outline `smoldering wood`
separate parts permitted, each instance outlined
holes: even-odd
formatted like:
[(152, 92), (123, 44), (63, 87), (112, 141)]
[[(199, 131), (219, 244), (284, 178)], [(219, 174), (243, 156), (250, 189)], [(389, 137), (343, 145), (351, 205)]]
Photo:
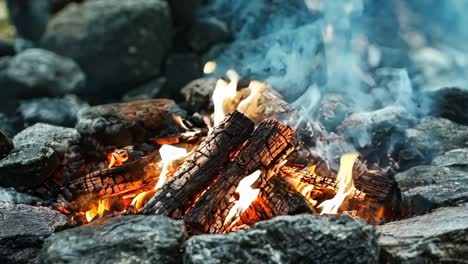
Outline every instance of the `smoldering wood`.
[(238, 222), (234, 225), (224, 226), (218, 232), (225, 233), (231, 231), (242, 225), (250, 226), (260, 221), (267, 220), (280, 215), (294, 215), (306, 213), (309, 214), (316, 214), (315, 210), (305, 197), (283, 179), (281, 174), (277, 174), (272, 177), (262, 184), (259, 195), (256, 199), (241, 215)]
[(261, 189), (260, 196), (266, 204), (271, 210), (274, 216), (285, 215), (293, 215), (305, 213), (316, 213), (315, 210), (305, 197), (294, 188), (281, 177), (281, 175), (275, 175), (268, 180), (265, 187)]
[(223, 227), (224, 221), (235, 200), (233, 197), (236, 189), (240, 181), (246, 176), (251, 174), (257, 170), (261, 170), (264, 174), (282, 157), (290, 153), (293, 148), (293, 132), (291, 128), (279, 122), (272, 119), (267, 119), (260, 123), (252, 135), (244, 144), (232, 159), (220, 176), (218, 180), (207, 190), (183, 219), (191, 230), (196, 230), (203, 233), (218, 233)]
[(245, 142), (252, 132), (254, 127), (254, 123), (240, 112), (235, 111), (231, 114), (219, 125), (213, 129), (206, 139), (202, 142), (192, 158), (188, 160), (179, 168), (170, 181), (165, 184), (162, 188), (145, 206), (143, 213), (150, 214), (159, 214), (178, 218), (183, 215), (190, 204), (195, 198), (197, 194), (201, 193), (214, 178), (219, 174), (224, 163), (229, 160), (230, 154)]
[(173, 135), (185, 131), (176, 121), (174, 116), (179, 115), (184, 115), (184, 111), (177, 106), (172, 100), (164, 99), (145, 99), (122, 103), (117, 103), (95, 106), (84, 109), (78, 113), (78, 121), (76, 127), (82, 136), (91, 138), (103, 145), (110, 145), (118, 147), (122, 147), (147, 140), (151, 137)]
[(138, 181), (142, 181), (146, 180), (147, 173), (144, 168), (152, 162), (160, 159), (159, 153), (158, 151), (154, 151), (147, 155), (137, 160), (122, 164), (121, 166), (103, 169), (90, 173), (71, 182), (66, 188), (74, 197), (84, 194), (96, 194), (109, 195), (120, 191), (122, 184), (128, 183), (130, 184)]

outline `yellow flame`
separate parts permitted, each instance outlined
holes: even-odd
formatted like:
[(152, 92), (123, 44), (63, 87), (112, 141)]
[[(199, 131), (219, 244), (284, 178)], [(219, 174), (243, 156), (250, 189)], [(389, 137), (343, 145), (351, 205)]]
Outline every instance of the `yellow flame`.
[(86, 220), (89, 222), (93, 220), (96, 216), (103, 217), (105, 212), (109, 210), (110, 208), (110, 204), (108, 199), (106, 198), (104, 198), (99, 201), (97, 206), (93, 206), (92, 208), (85, 213)]
[(355, 190), (353, 176), (353, 166), (359, 155), (354, 153), (343, 155), (340, 160), (340, 168), (337, 177), (337, 182), (338, 190), (334, 197), (321, 203), (317, 208), (322, 208), (321, 214), (337, 214), (339, 209), (345, 198)]
[(235, 71), (229, 70), (227, 73), (228, 78), (231, 79), (229, 83), (221, 79), (218, 80), (212, 96), (213, 106), (214, 104), (213, 125), (215, 126), (222, 122), (226, 114), (225, 107), (226, 101), (232, 101), (236, 96), (237, 90), (237, 86), (239, 79), (239, 77)]
[(109, 163), (108, 168), (111, 168), (115, 166), (121, 166), (124, 162), (128, 160), (129, 156), (128, 150), (124, 148), (122, 149), (116, 149), (111, 153), (108, 154), (108, 161)]
[(264, 83), (257, 81), (251, 81), (248, 87), (250, 91), (250, 95), (240, 102), (237, 108), (237, 110), (246, 115), (250, 118), (254, 118), (259, 110), (259, 100), (263, 94), (265, 90), (266, 86)]
[(188, 154), (186, 149), (182, 148), (175, 147), (170, 145), (162, 145), (159, 151), (161, 157), (162, 163), (162, 169), (157, 183), (155, 187), (155, 189), (159, 189), (163, 186), (167, 179), (167, 175), (169, 171), (169, 167), (174, 161), (182, 158), (187, 156)]
[(153, 196), (155, 192), (153, 191), (145, 191), (140, 193), (132, 199), (132, 201), (130, 205), (134, 208), (138, 210), (138, 209), (142, 208), (145, 203)]
[(225, 219), (224, 224), (225, 225), (231, 221), (234, 217), (239, 217), (251, 204), (257, 197), (261, 189), (252, 189), (252, 185), (257, 181), (261, 174), (261, 170), (258, 170), (242, 179), (236, 189), (236, 193), (239, 193), (239, 198), (229, 212)]
[(207, 61), (209, 62), (205, 63), (203, 70), (204, 74), (209, 74), (213, 73), (216, 69), (217, 65), (216, 62), (212, 61)]

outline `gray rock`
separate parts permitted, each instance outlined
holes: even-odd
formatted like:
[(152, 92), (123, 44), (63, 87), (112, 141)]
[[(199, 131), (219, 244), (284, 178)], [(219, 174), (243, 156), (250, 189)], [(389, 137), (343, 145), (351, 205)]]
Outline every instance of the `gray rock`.
[[(292, 100), (302, 95), (309, 86), (315, 83), (323, 83), (325, 74), (322, 62), (322, 45), (320, 29), (319, 25), (306, 25), (295, 29), (279, 31), (251, 40), (242, 39), (229, 45), (220, 45), (214, 46), (204, 58), (204, 61), (216, 61), (218, 67), (212, 76), (224, 76), (227, 70), (232, 69), (236, 71), (243, 77), (265, 81), (285, 96), (286, 100)], [(260, 22), (256, 21), (256, 25)]]
[(165, 217), (157, 216), (143, 216), (127, 216), (114, 218), (101, 224), (84, 226), (57, 233), (48, 239), (44, 245), (39, 258), (39, 263), (160, 263), (181, 263), (182, 255), (182, 245), (187, 236), (183, 222), (179, 221), (175, 221)]
[(424, 215), (400, 221), (390, 223), (376, 227), (380, 234), (378, 242), (382, 249), (382, 254), (381, 263), (463, 263), (468, 253), (468, 220), (468, 203), (458, 207), (441, 208), (429, 214)]
[(347, 117), (337, 129), (338, 133), (354, 144), (356, 147), (361, 148), (368, 147), (376, 143), (382, 144), (384, 142), (391, 136), (391, 134), (397, 131), (403, 131), (414, 123), (415, 119), (402, 107), (389, 106), (372, 112), (362, 112), (353, 114)]
[(184, 115), (184, 111), (177, 106), (172, 100), (164, 99), (145, 99), (122, 103), (99, 105), (83, 109), (79, 112), (76, 127), (77, 131), (84, 137), (93, 139), (94, 142), (98, 142), (103, 145), (111, 145), (119, 147), (123, 147), (145, 141), (151, 137), (166, 136), (175, 134), (183, 130), (174, 119), (174, 115)]
[(0, 159), (6, 156), (14, 147), (12, 140), (0, 130)]
[(216, 86), (217, 80), (213, 78), (201, 78), (191, 82), (186, 85), (181, 89), (181, 93), (184, 95), (187, 107), (189, 109), (194, 112), (198, 112), (202, 110), (208, 110), (210, 104), (212, 104), (212, 94)]
[(4, 132), (5, 134), (11, 138), (15, 136), (22, 128), (23, 130), (23, 121), (21, 116), (20, 115), (8, 116), (3, 113), (0, 113), (0, 130)]
[(74, 129), (55, 126), (46, 124), (39, 123), (18, 133), (13, 139), (15, 147), (10, 154), (0, 161), (0, 185), (13, 187), (20, 186), (30, 187), (39, 185), (51, 175), (60, 165), (62, 160), (72, 151), (77, 151), (76, 146), (80, 140), (80, 134)]
[(77, 97), (73, 95), (68, 95), (61, 98), (40, 98), (21, 101), (18, 110), (23, 117), (26, 127), (36, 123), (44, 123), (61, 126), (70, 127), (74, 127), (77, 119), (77, 112), (83, 108), (88, 106), (88, 104), (82, 101)]
[(122, 98), (122, 100), (126, 102), (134, 100), (146, 99), (150, 99), (160, 97), (161, 93), (166, 85), (167, 82), (165, 77), (160, 77), (138, 87), (127, 92)]
[(336, 129), (342, 122), (351, 112), (348, 105), (346, 103), (345, 99), (341, 96), (337, 94), (328, 94), (323, 97), (320, 103), (318, 110), (318, 118), (321, 123), (328, 131), (332, 131)]
[(162, 62), (167, 50), (171, 46), (172, 26), (169, 8), (165, 1), (157, 0), (127, 1), (115, 0), (102, 0), (98, 1), (86, 1), (81, 5), (73, 4), (68, 6), (60, 12), (50, 21), (46, 32), (41, 42), (41, 46), (76, 60), (86, 74), (88, 82), (87, 89), (83, 90), (80, 94), (95, 100), (103, 100), (107, 98), (120, 98), (129, 87), (133, 87), (159, 75)]
[(226, 23), (214, 17), (203, 17), (194, 21), (188, 34), (189, 45), (194, 51), (199, 53), (207, 51), (211, 46), (218, 43), (227, 41), (231, 38), (231, 34)]
[(447, 152), (440, 156), (435, 158), (432, 165), (428, 165), (416, 166), (396, 175), (395, 178), (402, 193), (402, 201), (403, 215), (412, 215), (423, 214), (437, 207), (456, 205), (462, 203), (468, 202), (468, 164), (467, 160), (468, 154), (468, 149), (458, 149)]
[(236, 232), (224, 235), (206, 235), (194, 236), (187, 241), (184, 259), (185, 263), (295, 263), (376, 263), (379, 255), (379, 248), (377, 244), (377, 233), (373, 227), (348, 216), (332, 217), (309, 215), (301, 215), (297, 216), (282, 216), (266, 221), (257, 223), (251, 230)]
[(22, 0), (24, 1), (6, 0), (7, 4), (10, 18), (14, 24), (17, 32), (18, 36), (29, 40), (35, 42), (39, 40), (44, 32), (48, 21), (49, 13), (49, 0)]
[(76, 93), (85, 86), (85, 76), (77, 65), (73, 60), (57, 55), (52, 52), (40, 49), (29, 49), (18, 54), (7, 61), (5, 61), (0, 72), (0, 85), (2, 88), (0, 91), (0, 98), (7, 98), (11, 101), (14, 98), (28, 98), (40, 96), (62, 96), (69, 93)]
[(45, 239), (59, 229), (65, 227), (68, 223), (67, 217), (56, 211), (43, 207), (36, 207), (22, 204), (18, 205), (8, 203), (0, 202), (0, 263), (36, 263), (36, 257), (40, 250)]
[(17, 191), (13, 188), (6, 188), (0, 187), (0, 203), (5, 202), (15, 204), (26, 204), (31, 205), (39, 201), (40, 201), (40, 199), (36, 197), (29, 195), (30, 194), (21, 193)]
[(432, 117), (423, 119), (414, 129), (421, 131), (427, 134), (435, 141), (439, 142), (443, 147), (445, 151), (458, 148), (463, 148), (468, 147), (468, 127), (453, 122), (447, 119), (443, 118), (434, 118)]
[(463, 125), (468, 126), (468, 113), (466, 110), (468, 107), (468, 90), (457, 88), (443, 88), (429, 94), (432, 100), (432, 115), (443, 117), (452, 121)]
[(191, 81), (198, 78), (202, 76), (202, 67), (199, 56), (193, 53), (177, 53), (169, 56), (166, 61), (165, 68), (165, 75), (167, 80), (167, 84), (165, 88), (167, 96), (170, 98), (178, 99), (180, 96), (180, 90), (185, 85)]

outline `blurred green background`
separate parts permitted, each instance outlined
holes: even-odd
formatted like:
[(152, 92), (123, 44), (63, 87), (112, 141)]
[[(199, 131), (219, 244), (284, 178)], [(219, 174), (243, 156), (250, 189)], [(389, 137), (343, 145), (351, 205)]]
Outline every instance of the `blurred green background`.
[(9, 20), (8, 18), (8, 14), (6, 6), (5, 0), (0, 0), (0, 37), (7, 38), (13, 38), (15, 34), (15, 30), (13, 26), (11, 25)]

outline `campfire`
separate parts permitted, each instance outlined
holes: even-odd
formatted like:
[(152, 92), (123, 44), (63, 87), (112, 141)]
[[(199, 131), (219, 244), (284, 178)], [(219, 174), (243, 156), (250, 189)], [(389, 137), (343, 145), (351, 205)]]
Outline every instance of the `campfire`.
[[(177, 132), (166, 137), (150, 138), (146, 143), (152, 147), (138, 152), (141, 146), (128, 146), (114, 149), (106, 155), (107, 160), (100, 160), (104, 168), (86, 173), (61, 187), (64, 192), (71, 194), (58, 208), (78, 224), (84, 224), (102, 218), (123, 214), (156, 214), (184, 220), (192, 233), (224, 233), (247, 228), (258, 222), (282, 215), (308, 214), (327, 215), (348, 214), (376, 225), (395, 218), (398, 195), (393, 177), (392, 166), (381, 167), (377, 164), (368, 165), (364, 158), (357, 153), (344, 154), (340, 160), (339, 170), (335, 171), (328, 166), (326, 157), (317, 156), (304, 162), (304, 155), (315, 148), (302, 141), (300, 131), (301, 123), (291, 124), (290, 117), (300, 114), (285, 102), (268, 84), (253, 80), (245, 87), (238, 88), (239, 77), (232, 69), (227, 73), (229, 81), (219, 79), (212, 93), (213, 114), (203, 113), (203, 126), (197, 127), (177, 114), (163, 113), (166, 109), (154, 109), (162, 113), (149, 112), (147, 117), (165, 115), (164, 120), (172, 120)], [(138, 109), (140, 104), (158, 104), (158, 99), (111, 105), (118, 111), (125, 111), (129, 117), (140, 114), (128, 110)], [(279, 112), (273, 111), (275, 104), (288, 110)]]

